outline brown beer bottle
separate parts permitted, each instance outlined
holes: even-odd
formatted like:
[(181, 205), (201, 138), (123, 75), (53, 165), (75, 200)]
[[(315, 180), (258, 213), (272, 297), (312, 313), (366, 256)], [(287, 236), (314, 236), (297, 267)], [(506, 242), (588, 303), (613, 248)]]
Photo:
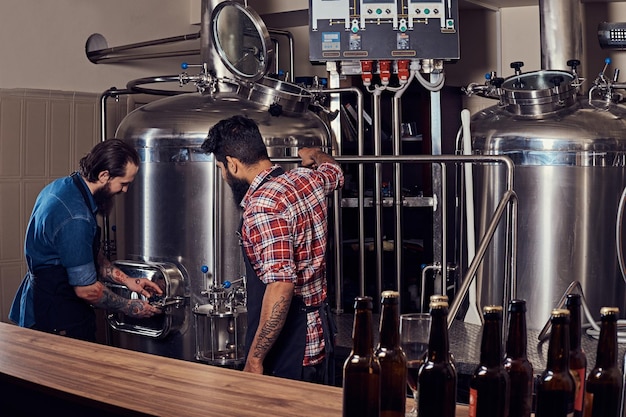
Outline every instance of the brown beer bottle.
[(486, 306), (483, 310), (484, 323), (482, 334), (480, 361), (470, 380), (469, 415), (473, 417), (507, 417), (509, 413), (510, 379), (504, 367), (502, 359), (502, 339), (501, 335), (502, 317), (502, 306)]
[(569, 325), (570, 315), (568, 309), (553, 309), (551, 316), (551, 331), (546, 368), (541, 375), (537, 385), (537, 392), (536, 417), (572, 417), (574, 412), (575, 382), (569, 368)]
[(618, 366), (617, 323), (619, 311), (618, 307), (602, 307), (601, 312), (601, 330), (597, 349), (596, 364), (587, 376), (584, 417), (618, 417), (620, 410), (622, 383), (622, 374)]
[(380, 365), (380, 383), (381, 387), (380, 406), (380, 417), (404, 417), (407, 399), (407, 363), (405, 354), (400, 346), (399, 324), (399, 293), (395, 291), (382, 291), (381, 299), (380, 338), (375, 353)]
[(380, 410), (379, 403), (380, 381), (380, 366), (378, 360), (374, 354), (372, 327), (372, 311), (373, 303), (371, 297), (356, 297), (354, 306), (355, 312), (353, 332), (353, 347), (351, 352), (344, 364), (343, 373), (343, 417), (378, 417)]
[(581, 346), (581, 323), (582, 319), (581, 312), (581, 294), (568, 294), (566, 300), (566, 306), (570, 313), (570, 370), (573, 374), (576, 385), (576, 395), (574, 405), (574, 417), (582, 417), (585, 388), (586, 371), (587, 363), (586, 355)]
[(527, 357), (527, 330), (525, 312), (526, 314), (526, 304), (525, 300), (517, 300), (510, 300), (509, 309), (509, 318), (508, 335), (506, 343), (506, 354), (504, 366), (508, 373), (510, 378), (510, 388), (509, 417), (530, 417), (532, 408), (533, 377), (534, 379), (533, 368)]
[(454, 366), (450, 359), (447, 322), (448, 310), (448, 303), (444, 301), (430, 302), (430, 313), (432, 318), (427, 357), (419, 372), (418, 379), (418, 417), (454, 417), (456, 409), (457, 374)]

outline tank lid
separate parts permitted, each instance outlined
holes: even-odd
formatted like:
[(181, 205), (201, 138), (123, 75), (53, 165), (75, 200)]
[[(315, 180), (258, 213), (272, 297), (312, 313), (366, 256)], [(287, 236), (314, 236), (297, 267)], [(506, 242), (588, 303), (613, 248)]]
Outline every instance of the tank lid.
[(268, 71), (274, 52), (270, 35), (264, 23), (260, 17), (252, 8), (233, 1), (226, 1), (217, 5), (212, 12), (210, 24), (210, 37), (223, 63), (239, 81), (250, 82), (255, 82), (265, 76)]
[(510, 76), (502, 83), (503, 99), (507, 111), (519, 115), (538, 115), (555, 111), (568, 107), (576, 103), (576, 95), (579, 87), (574, 84), (574, 75), (565, 71), (549, 70), (543, 70)]

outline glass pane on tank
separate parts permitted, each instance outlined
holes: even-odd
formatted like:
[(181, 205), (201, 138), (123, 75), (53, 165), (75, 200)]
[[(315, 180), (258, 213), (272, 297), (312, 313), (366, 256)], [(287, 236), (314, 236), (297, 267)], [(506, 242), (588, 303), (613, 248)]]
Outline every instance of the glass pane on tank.
[(227, 2), (219, 5), (214, 11), (212, 22), (212, 34), (215, 45), (225, 65), (237, 76), (247, 79), (257, 80), (267, 72), (270, 58), (267, 54), (271, 52), (269, 35), (260, 17), (250, 9), (237, 3)]

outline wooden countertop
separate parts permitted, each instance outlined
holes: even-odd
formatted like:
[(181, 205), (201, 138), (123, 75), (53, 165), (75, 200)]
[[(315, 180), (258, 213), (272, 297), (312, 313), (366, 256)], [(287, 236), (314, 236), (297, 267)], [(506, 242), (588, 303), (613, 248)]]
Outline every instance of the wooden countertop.
[[(20, 416), (36, 415), (42, 411), (52, 412), (63, 403), (77, 415), (76, 410), (90, 410), (90, 415), (215, 417), (234, 416), (297, 416), (324, 417), (341, 416), (342, 398), (341, 388), (244, 373), (240, 371), (173, 359), (71, 339), (19, 327), (0, 322), (0, 390), (4, 393), (3, 408), (20, 412)], [(467, 407), (458, 406), (457, 417), (467, 417)]]

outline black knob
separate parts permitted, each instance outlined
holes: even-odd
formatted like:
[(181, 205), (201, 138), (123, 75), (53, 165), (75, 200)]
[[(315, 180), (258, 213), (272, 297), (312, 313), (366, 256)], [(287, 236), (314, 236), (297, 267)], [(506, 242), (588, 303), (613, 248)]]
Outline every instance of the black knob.
[(512, 62), (510, 65), (511, 68), (516, 70), (516, 72), (519, 72), (524, 65), (524, 62), (520, 61), (514, 61), (516, 62)]
[(551, 79), (552, 84), (556, 87), (559, 87), (564, 80), (565, 79), (561, 76), (556, 76), (552, 78)]
[(504, 82), (504, 78), (498, 77), (491, 79), (491, 84), (497, 88), (500, 88)]
[(574, 59), (567, 61), (567, 65), (573, 69), (571, 70), (576, 70), (576, 69), (580, 64), (580, 60)]
[(268, 111), (269, 111), (270, 115), (277, 117), (281, 115), (283, 111), (282, 106), (279, 104), (273, 103), (275, 104), (271, 104)]

